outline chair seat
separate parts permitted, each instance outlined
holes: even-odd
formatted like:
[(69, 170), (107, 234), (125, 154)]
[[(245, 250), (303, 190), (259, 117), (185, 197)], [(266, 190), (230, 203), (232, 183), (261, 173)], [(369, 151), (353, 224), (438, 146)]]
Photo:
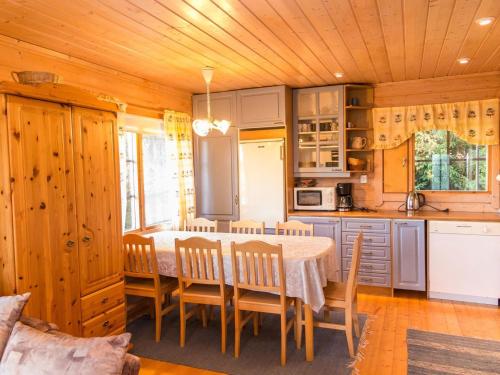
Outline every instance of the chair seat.
[[(144, 278), (126, 277), (125, 282), (125, 287), (126, 291), (128, 290), (143, 291), (155, 291), (154, 280), (152, 279)], [(160, 275), (160, 288), (163, 293), (167, 293), (173, 291), (178, 288), (178, 282), (177, 278), (168, 277), (166, 276)]]
[[(245, 304), (259, 305), (266, 306), (281, 306), (280, 296), (272, 293), (253, 291), (247, 290), (240, 290), (240, 294), (238, 302), (243, 308)], [(286, 302), (288, 306), (293, 302), (293, 298), (286, 297)]]
[[(188, 299), (197, 298), (220, 298), (220, 285), (196, 284), (192, 284), (185, 288), (183, 293), (183, 297)], [(226, 286), (225, 290), (226, 294), (226, 297), (230, 296), (233, 292), (233, 288)]]
[(326, 301), (327, 300), (345, 301), (346, 295), (346, 285), (345, 283), (333, 282), (328, 282), (326, 287), (323, 290)]

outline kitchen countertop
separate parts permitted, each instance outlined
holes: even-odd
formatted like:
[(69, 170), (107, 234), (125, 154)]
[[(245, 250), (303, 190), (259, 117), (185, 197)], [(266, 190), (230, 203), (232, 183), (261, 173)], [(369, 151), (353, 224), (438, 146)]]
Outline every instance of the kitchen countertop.
[(421, 211), (411, 214), (394, 210), (378, 210), (375, 212), (353, 211), (346, 212), (328, 211), (292, 211), (288, 212), (288, 216), (301, 216), (324, 217), (356, 218), (391, 219), (404, 219), (409, 220), (413, 219), (418, 220), (438, 220), (461, 221), (483, 221), (500, 222), (500, 214), (496, 213), (467, 212), (453, 211), (449, 212), (427, 211)]

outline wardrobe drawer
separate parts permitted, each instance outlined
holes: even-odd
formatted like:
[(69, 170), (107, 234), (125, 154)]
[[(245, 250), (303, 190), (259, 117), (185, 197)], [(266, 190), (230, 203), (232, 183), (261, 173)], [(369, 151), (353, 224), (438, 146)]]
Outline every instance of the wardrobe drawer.
[[(362, 259), (369, 259), (390, 260), (391, 258), (390, 247), (380, 247), (362, 246)], [(342, 257), (352, 257), (353, 251), (353, 245), (342, 245)]]
[[(391, 262), (389, 261), (365, 260), (361, 259), (360, 265), (359, 272), (367, 272), (374, 273), (391, 274)], [(351, 267), (352, 259), (350, 258), (342, 258), (342, 271), (349, 271)]]
[(114, 307), (122, 304), (125, 302), (124, 283), (120, 282), (83, 297), (81, 301), (82, 311), (82, 321), (84, 322), (97, 316), (105, 311), (109, 310)]
[[(364, 272), (359, 272), (358, 277), (358, 284), (361, 285), (377, 286), (384, 287), (391, 287), (391, 274), (379, 274)], [(348, 276), (348, 271), (343, 271), (343, 279), (346, 283)]]
[(371, 232), (378, 233), (390, 233), (390, 220), (385, 220), (373, 219), (369, 220), (365, 219), (342, 219), (342, 231), (349, 231), (358, 232), (362, 231), (365, 233)]
[[(364, 233), (363, 238), (363, 246), (379, 246), (390, 247), (390, 234), (380, 233)], [(359, 233), (353, 232), (342, 232), (342, 245), (350, 244), (354, 244), (355, 241)]]
[(83, 337), (105, 336), (109, 335), (124, 326), (125, 326), (125, 305), (123, 304), (112, 309), (107, 311), (96, 317), (83, 323)]

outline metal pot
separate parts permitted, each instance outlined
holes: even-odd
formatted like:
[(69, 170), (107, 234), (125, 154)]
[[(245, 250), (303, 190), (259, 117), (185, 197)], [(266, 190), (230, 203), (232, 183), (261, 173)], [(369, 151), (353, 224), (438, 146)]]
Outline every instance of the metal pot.
[(425, 196), (421, 193), (419, 193), (415, 191), (411, 191), (407, 196), (406, 201), (406, 211), (416, 211), (420, 209), (424, 204), (425, 206)]

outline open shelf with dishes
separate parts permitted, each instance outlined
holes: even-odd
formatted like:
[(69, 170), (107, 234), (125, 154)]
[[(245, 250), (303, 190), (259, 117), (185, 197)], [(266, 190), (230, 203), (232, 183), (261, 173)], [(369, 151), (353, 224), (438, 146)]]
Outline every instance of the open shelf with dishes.
[(372, 110), (373, 106), (373, 88), (368, 85), (344, 85), (344, 119), (345, 123), (344, 148), (344, 161), (345, 159), (344, 171), (351, 172), (365, 173), (373, 171), (373, 158), (374, 153), (372, 148), (373, 142)]

